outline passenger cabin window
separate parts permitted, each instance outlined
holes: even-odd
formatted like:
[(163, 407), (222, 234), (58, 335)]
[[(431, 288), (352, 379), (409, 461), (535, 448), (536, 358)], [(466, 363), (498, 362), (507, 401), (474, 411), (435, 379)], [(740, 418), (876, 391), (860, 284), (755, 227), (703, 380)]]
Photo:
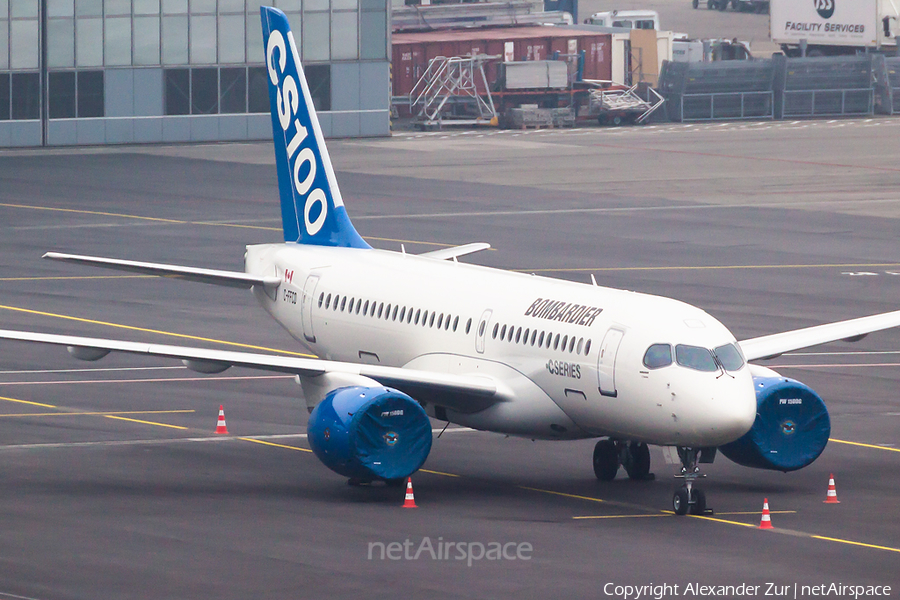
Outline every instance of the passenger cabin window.
[(728, 344), (714, 348), (714, 353), (719, 362), (726, 371), (739, 371), (744, 365), (744, 359), (738, 347), (734, 344)]
[[(654, 344), (649, 347), (645, 353), (643, 360), (643, 364), (650, 369), (655, 369), (664, 367), (672, 364), (672, 352), (670, 344)], [(589, 350), (590, 341), (587, 346)]]
[(675, 346), (676, 362), (680, 365), (692, 369), (704, 372), (713, 372), (718, 370), (718, 366), (710, 350), (700, 347), (680, 344)]

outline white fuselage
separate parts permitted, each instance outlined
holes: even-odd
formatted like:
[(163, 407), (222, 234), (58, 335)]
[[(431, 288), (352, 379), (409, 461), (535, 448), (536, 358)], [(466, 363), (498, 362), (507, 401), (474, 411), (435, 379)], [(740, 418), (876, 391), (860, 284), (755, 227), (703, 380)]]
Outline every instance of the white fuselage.
[(739, 438), (752, 426), (757, 410), (750, 369), (700, 371), (674, 364), (652, 370), (643, 363), (645, 353), (652, 344), (683, 344), (710, 349), (736, 342), (724, 325), (696, 307), (671, 299), (389, 251), (286, 244), (248, 246), (244, 270), (250, 274), (280, 277), (282, 284), (271, 297), (259, 288), (254, 293), (267, 311), (313, 354), (330, 360), (370, 363), (492, 378), (509, 391), (509, 400), (467, 410), (425, 404), (430, 416), (475, 428), (535, 438), (568, 439), (609, 435), (617, 439), (693, 447), (717, 446)]

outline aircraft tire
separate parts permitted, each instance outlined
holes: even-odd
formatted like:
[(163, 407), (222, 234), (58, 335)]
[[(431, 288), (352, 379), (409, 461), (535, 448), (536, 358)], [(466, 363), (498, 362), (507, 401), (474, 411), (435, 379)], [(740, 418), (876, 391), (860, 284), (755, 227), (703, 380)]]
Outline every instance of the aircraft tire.
[(690, 506), (690, 513), (693, 515), (703, 515), (706, 511), (706, 497), (703, 490), (694, 488), (692, 491), (693, 502)]
[(689, 507), (689, 499), (688, 492), (686, 487), (681, 487), (674, 492), (672, 503), (673, 509), (676, 515), (682, 516), (687, 514)]
[(610, 440), (600, 440), (595, 446), (593, 457), (593, 466), (594, 472), (598, 480), (603, 481), (612, 481), (615, 477), (618, 471), (619, 465), (619, 459), (617, 449), (615, 443)]
[(650, 473), (651, 461), (649, 448), (646, 443), (639, 443), (633, 442), (628, 445), (626, 460), (622, 463), (630, 479), (635, 480), (644, 480), (651, 479)]

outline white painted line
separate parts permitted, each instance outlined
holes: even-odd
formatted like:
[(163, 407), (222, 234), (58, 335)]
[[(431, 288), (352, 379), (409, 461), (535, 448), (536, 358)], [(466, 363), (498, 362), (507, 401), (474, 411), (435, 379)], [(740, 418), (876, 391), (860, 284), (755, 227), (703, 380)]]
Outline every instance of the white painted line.
[(844, 363), (842, 364), (834, 363), (832, 364), (790, 364), (774, 365), (768, 366), (773, 369), (786, 368), (807, 368), (811, 369), (822, 368), (853, 368), (864, 367), (868, 368), (875, 367), (900, 367), (900, 363)]
[[(600, 208), (592, 207), (561, 209), (545, 209), (494, 211), (474, 211), (450, 213), (388, 214), (380, 215), (356, 216), (355, 220), (410, 219), (429, 219), (433, 218), (515, 216), (534, 215), (591, 213), (595, 214), (661, 211), (679, 211), (713, 209), (717, 210), (772, 207), (779, 208), (797, 208), (818, 206), (841, 205), (847, 204), (845, 200), (812, 200), (810, 201), (798, 201), (720, 204), (706, 204), (638, 207), (630, 206)], [(855, 204), (895, 204), (900, 202), (898, 198), (868, 199), (853, 200)]]
[(271, 379), (294, 379), (295, 375), (265, 375), (263, 376), (244, 376), (222, 377), (183, 377), (161, 378), (133, 379), (78, 380), (34, 381), (26, 381), (0, 382), (0, 386), (19, 385), (50, 385), (83, 384), (124, 383), (142, 383), (175, 382), (215, 381), (226, 380), (248, 380)]
[(68, 373), (99, 372), (139, 371), (187, 369), (185, 366), (159, 366), (155, 367), (138, 367), (116, 368), (69, 369), (47, 370), (30, 370), (8, 371), (0, 371), (0, 375), (23, 374), (49, 374)]
[(846, 352), (797, 352), (787, 353), (783, 356), (842, 356), (865, 355), (877, 355), (900, 354), (900, 351), (848, 351)]
[[(239, 436), (231, 435), (219, 435), (211, 434), (207, 437), (173, 438), (164, 438), (137, 440), (116, 440), (76, 442), (17, 444), (0, 445), (0, 452), (10, 450), (49, 449), (87, 447), (104, 447), (150, 445), (156, 445), (176, 443), (193, 443), (239, 441), (243, 438), (263, 441), (272, 440), (307, 439), (308, 434), (296, 434), (244, 435)], [(465, 427), (453, 427), (445, 430), (441, 429), (432, 429), (432, 434), (439, 434), (442, 430), (445, 435), (451, 433), (464, 433), (477, 432), (477, 430)]]

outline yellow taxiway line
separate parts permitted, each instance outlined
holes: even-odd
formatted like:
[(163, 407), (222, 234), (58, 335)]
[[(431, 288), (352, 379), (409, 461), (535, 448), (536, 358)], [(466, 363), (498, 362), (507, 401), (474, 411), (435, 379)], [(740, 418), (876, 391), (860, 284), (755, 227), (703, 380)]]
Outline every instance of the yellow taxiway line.
[(45, 281), (92, 280), (115, 279), (131, 279), (142, 278), (146, 279), (155, 278), (159, 276), (153, 275), (118, 275), (112, 276), (108, 275), (106, 276), (43, 276), (21, 277), (12, 277), (0, 278), (0, 281), (6, 282), (27, 281)]
[(833, 442), (843, 444), (856, 446), (880, 450), (896, 452), (900, 452), (900, 449), (884, 446), (841, 440), (830, 438), (828, 442)]
[(312, 450), (306, 448), (275, 443), (247, 437), (239, 437), (235, 439), (244, 441), (251, 442), (263, 445), (292, 450), (305, 452), (312, 453)]
[[(148, 217), (139, 215), (88, 210), (53, 207), (24, 205), (7, 203), (0, 203), (0, 207), (22, 209), (79, 214), (156, 222), (179, 225), (196, 225), (237, 228), (280, 232), (284, 230), (280, 227), (274, 227), (236, 223), (201, 221), (191, 221), (172, 219)], [(367, 236), (365, 239), (390, 242), (445, 247), (453, 247), (454, 244), (439, 243), (415, 240), (408, 240)]]
[(115, 411), (93, 412), (59, 412), (27, 413), (0, 414), (0, 418), (20, 418), (43, 417), (76, 416), (102, 416), (125, 415), (173, 414), (182, 413), (195, 413), (194, 409), (182, 409), (180, 410), (135, 411)]
[(189, 429), (186, 427), (162, 423), (136, 419), (107, 414), (102, 416), (106, 418), (125, 421), (162, 427), (176, 429), (181, 430), (185, 430)]
[(311, 358), (316, 358), (314, 355), (233, 342), (203, 337), (138, 327), (84, 318), (10, 306), (0, 305), (0, 309), (79, 322), (134, 331), (149, 333), (197, 341), (209, 342), (228, 346), (270, 352), (283, 355), (288, 355)]
[(57, 408), (56, 406), (47, 404), (23, 400), (0, 396), (0, 401), (5, 401), (14, 403), (18, 403), (47, 408)]
[(537, 488), (525, 486), (516, 486), (520, 489), (547, 494), (588, 501), (600, 503), (606, 502), (605, 500), (598, 498), (591, 497), (572, 494)]
[(544, 272), (617, 272), (640, 271), (686, 271), (775, 269), (858, 268), (891, 268), (900, 267), (900, 263), (835, 263), (833, 264), (799, 264), (779, 265), (775, 264), (763, 265), (719, 265), (697, 266), (666, 266), (644, 267), (593, 267), (571, 268), (516, 269), (512, 271), (533, 273)]

